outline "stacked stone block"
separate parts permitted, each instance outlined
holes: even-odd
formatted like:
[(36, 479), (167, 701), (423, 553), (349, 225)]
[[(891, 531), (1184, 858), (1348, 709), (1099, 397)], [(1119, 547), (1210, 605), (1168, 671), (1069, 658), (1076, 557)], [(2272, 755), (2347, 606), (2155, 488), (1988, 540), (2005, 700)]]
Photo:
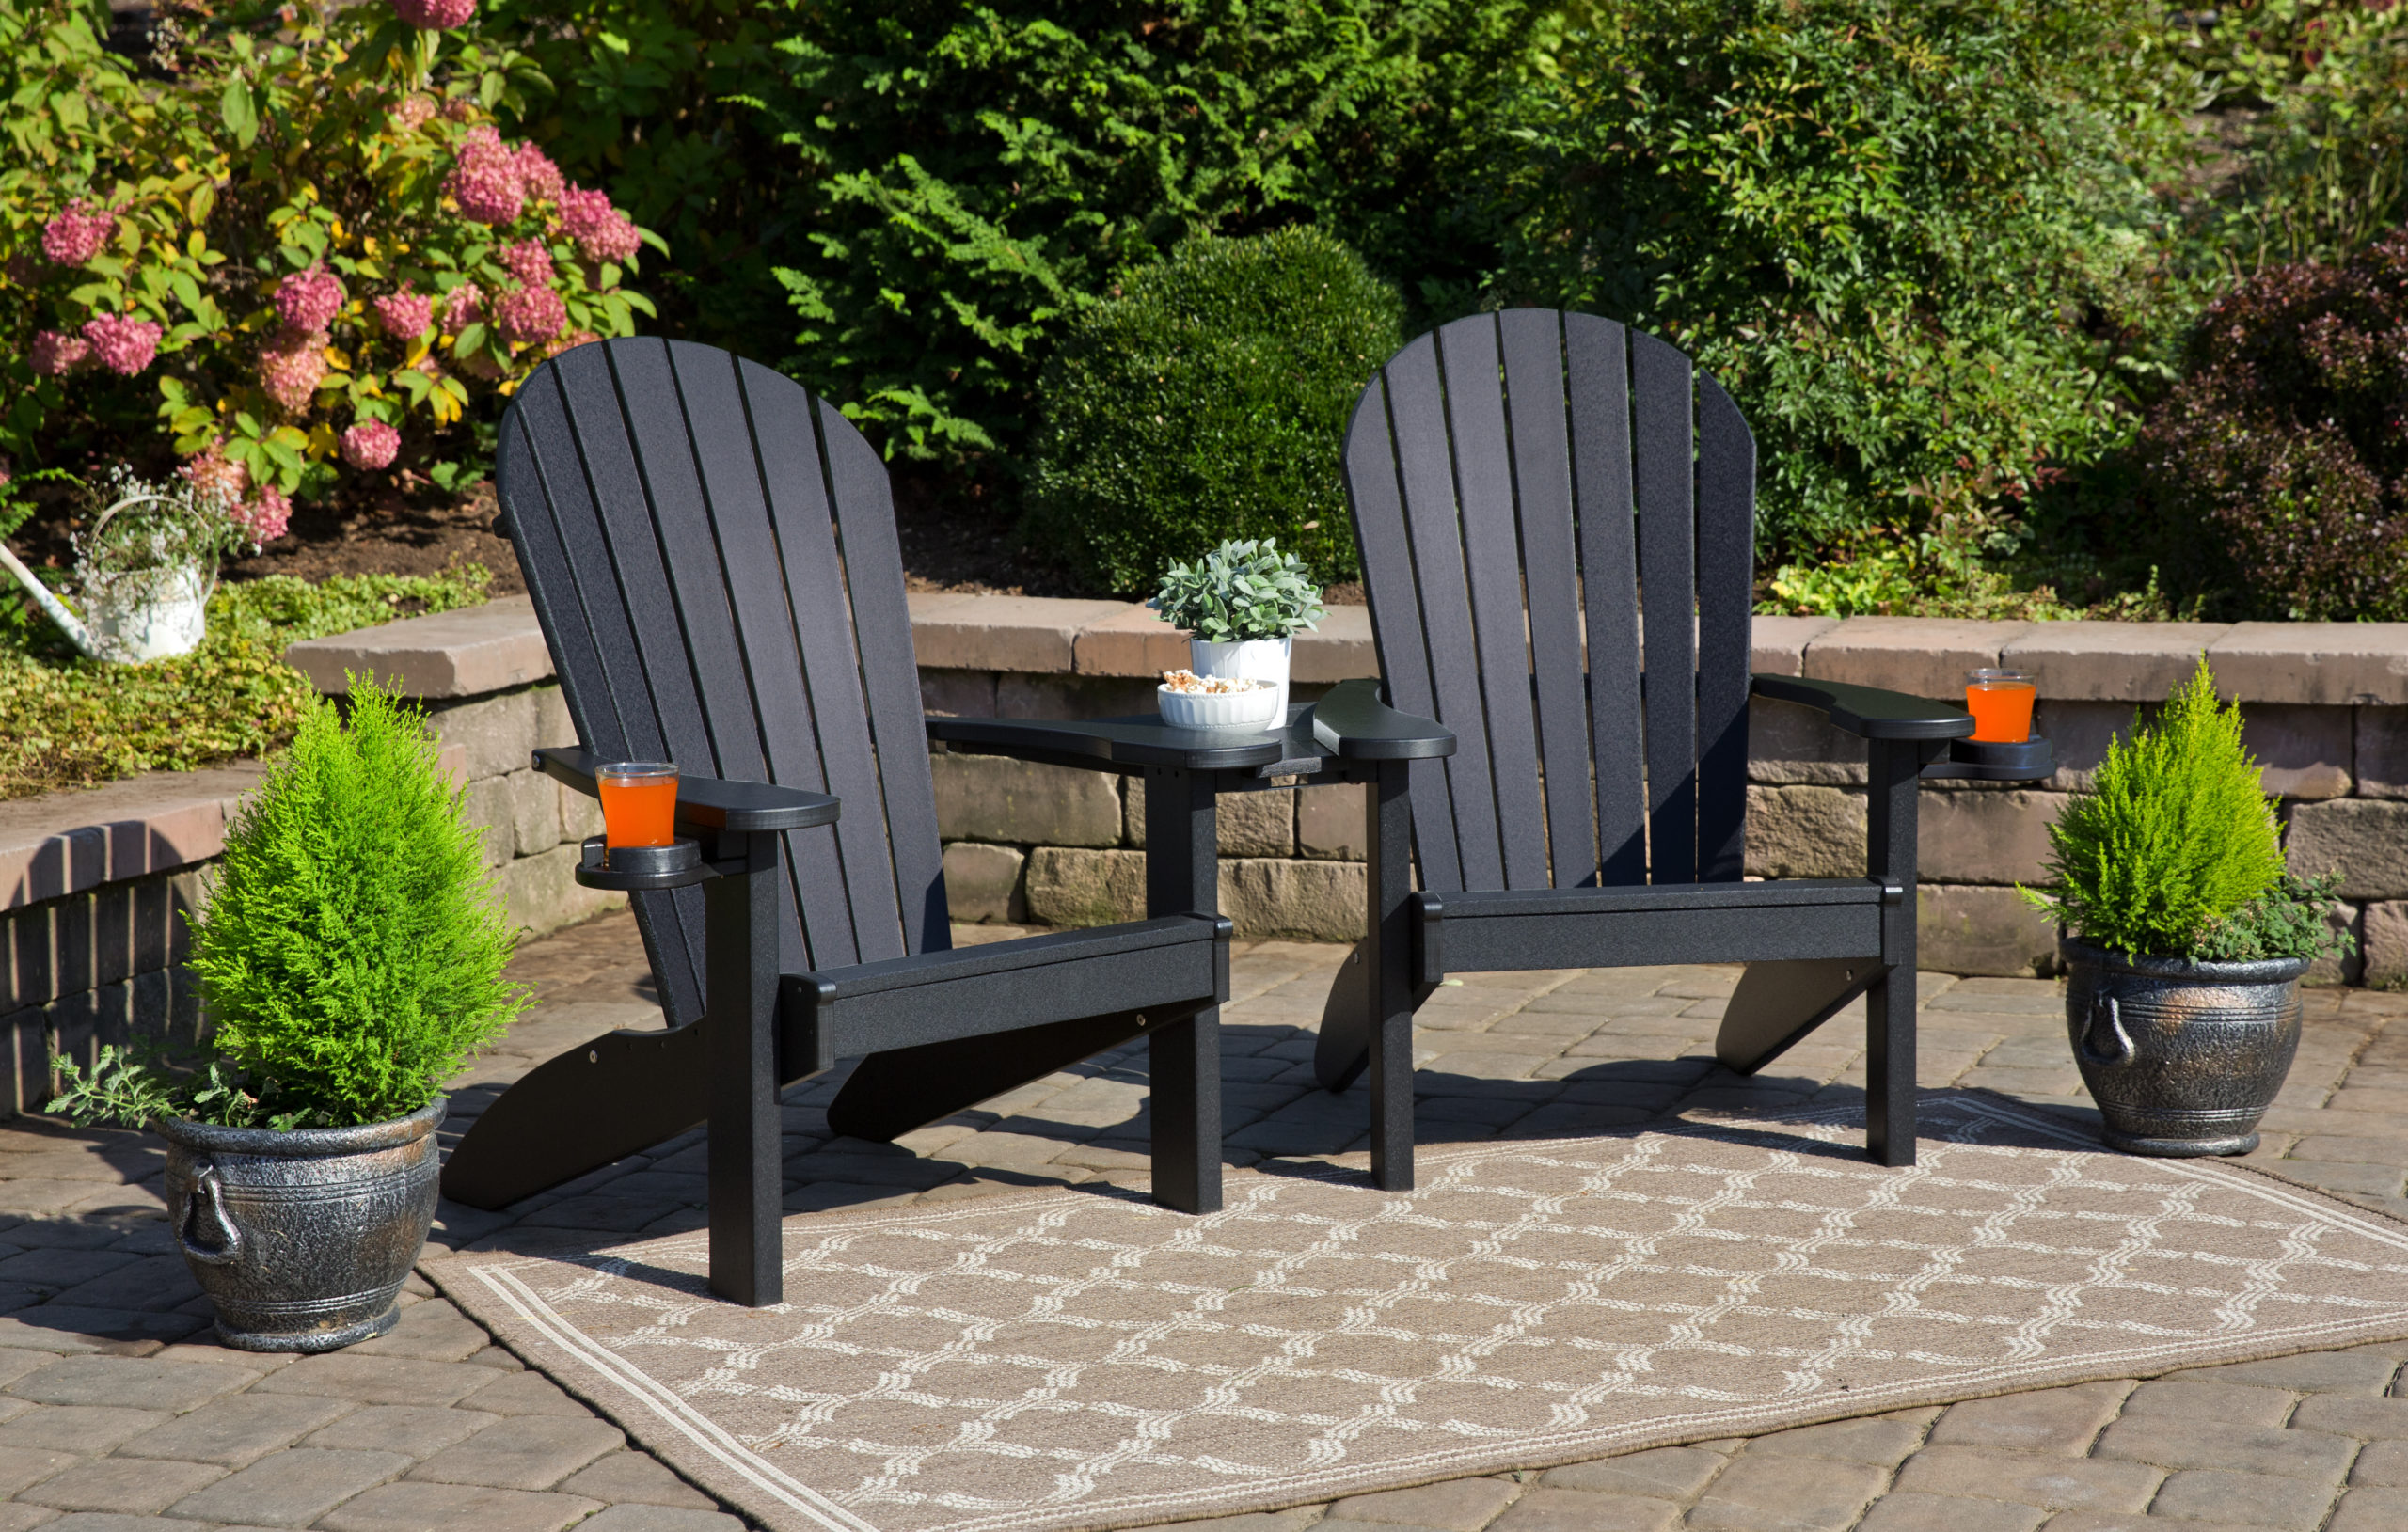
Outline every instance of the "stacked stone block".
[(431, 729), (445, 747), (461, 751), (467, 817), (483, 830), (485, 866), (496, 872), (508, 920), (515, 928), (538, 935), (577, 921), (625, 899), (579, 886), (573, 879), (582, 840), (603, 829), (597, 805), (531, 767), (532, 752), (539, 746), (575, 745), (578, 738), (557, 684), (519, 687), (488, 696), (429, 704)]

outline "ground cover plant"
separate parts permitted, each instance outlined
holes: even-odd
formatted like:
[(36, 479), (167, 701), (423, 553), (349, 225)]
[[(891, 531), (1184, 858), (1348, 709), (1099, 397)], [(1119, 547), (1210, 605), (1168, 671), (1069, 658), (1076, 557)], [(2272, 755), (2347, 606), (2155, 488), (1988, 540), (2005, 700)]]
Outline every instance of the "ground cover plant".
[(142, 1124), (164, 1115), (233, 1127), (338, 1128), (389, 1120), (420, 1110), (531, 999), (502, 976), (514, 941), (458, 790), (437, 763), (422, 711), (355, 675), (345, 707), (323, 699), (309, 706), (292, 743), (236, 813), (203, 911), (193, 920), (193, 957), (210, 1026), (199, 1055), (181, 1067), (162, 1058), (105, 1050), (88, 1075), (68, 1060), (53, 1060), (66, 1085), (50, 1108), (84, 1120)]
[(1335, 580), (1354, 579), (1356, 559), (1339, 461), (1345, 424), (1361, 386), (1402, 341), (1401, 298), (1333, 236), (1308, 226), (1240, 240), (1201, 238), (1132, 277), (1121, 295), (1087, 310), (1071, 324), (1043, 379), (1043, 424), (1032, 448), (1028, 532), (1067, 557), (1101, 590), (1143, 590), (1175, 560), (1221, 537), (1278, 538)]
[(482, 567), (465, 566), (444, 576), (339, 576), (318, 584), (280, 576), (221, 587), (210, 599), (208, 636), (192, 655), (138, 665), (108, 664), (77, 656), (38, 616), (17, 614), (0, 628), (0, 800), (103, 782), (150, 770), (192, 768), (237, 757), (262, 755), (291, 738), (315, 700), (310, 683), (280, 659), (285, 646), (301, 640), (369, 626), (409, 614), (451, 609), (481, 602), (491, 575)]

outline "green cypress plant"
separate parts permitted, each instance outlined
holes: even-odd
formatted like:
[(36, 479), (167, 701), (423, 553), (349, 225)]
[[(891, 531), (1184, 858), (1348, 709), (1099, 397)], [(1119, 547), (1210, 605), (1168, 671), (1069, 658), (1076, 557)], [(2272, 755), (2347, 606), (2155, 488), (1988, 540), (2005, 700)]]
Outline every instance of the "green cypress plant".
[(206, 910), (194, 921), (194, 958), (210, 1029), (198, 1067), (179, 1068), (158, 1054), (105, 1050), (89, 1078), (62, 1062), (69, 1089), (51, 1107), (87, 1120), (145, 1121), (165, 1114), (230, 1126), (346, 1127), (413, 1113), (528, 1003), (525, 991), (503, 977), (514, 943), (458, 792), (439, 766), (422, 712), (365, 677), (352, 676), (348, 726), (332, 702), (321, 701), (305, 718), (293, 744), (238, 812)]
[(2158, 723), (2113, 740), (2089, 790), (2076, 794), (2051, 829), (2052, 891), (2020, 890), (2026, 901), (2057, 916), (2092, 945), (2135, 955), (2202, 956), (2229, 922), (2284, 892), (2285, 866), (2275, 818), (2257, 764), (2242, 743), (2239, 703), (2220, 704), (2204, 656), (2191, 679), (2175, 689)]

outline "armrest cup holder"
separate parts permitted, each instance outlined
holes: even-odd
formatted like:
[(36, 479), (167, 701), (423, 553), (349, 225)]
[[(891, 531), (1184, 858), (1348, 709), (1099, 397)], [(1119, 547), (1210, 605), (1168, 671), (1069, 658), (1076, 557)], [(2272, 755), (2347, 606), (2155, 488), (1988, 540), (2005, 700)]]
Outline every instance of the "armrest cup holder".
[(605, 836), (587, 837), (581, 844), (580, 862), (575, 871), (576, 882), (587, 887), (618, 892), (638, 892), (673, 889), (699, 883), (714, 875), (703, 861), (699, 841), (690, 837), (678, 836), (667, 845), (620, 848), (613, 853), (608, 850)]
[(1921, 773), (1926, 779), (1954, 779), (1998, 782), (2032, 782), (2045, 779), (2055, 771), (2052, 748), (2048, 738), (2036, 734), (2026, 741), (2014, 743), (1978, 741), (1963, 737), (1950, 741), (1947, 754)]

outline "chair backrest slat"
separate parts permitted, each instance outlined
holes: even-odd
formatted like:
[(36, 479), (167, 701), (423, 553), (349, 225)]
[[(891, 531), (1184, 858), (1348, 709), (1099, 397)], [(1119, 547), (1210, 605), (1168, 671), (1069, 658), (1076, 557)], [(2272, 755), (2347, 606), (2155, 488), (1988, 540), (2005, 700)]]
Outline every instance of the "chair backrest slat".
[(853, 623), (893, 859), (889, 876), (898, 893), (902, 939), (911, 952), (947, 949), (950, 941), (933, 787), (899, 547), (894, 522), (889, 475), (877, 453), (833, 405), (817, 403), (831, 481), (833, 485)]
[[(575, 348), (539, 369), (521, 388), (504, 420), (498, 473), (504, 510), (582, 743), (607, 757), (667, 758), (699, 773), (833, 792), (846, 802), (838, 825), (790, 833), (780, 960), (786, 971), (900, 956), (948, 940), (927, 756), (896, 742), (922, 739), (917, 694), (898, 699), (890, 671), (912, 666), (908, 618), (896, 628), (903, 586), (885, 487), (873, 454), (852, 427), (791, 381), (711, 348), (640, 338)], [(703, 1006), (701, 898), (693, 890), (634, 898), (672, 1019), (693, 1020)]]
[[(1387, 369), (1389, 405), (1422, 627), (1436, 709), (1459, 734), (1478, 736), (1481, 744), (1447, 760), (1454, 850), (1465, 888), (1502, 888), (1503, 870), (1485, 719), (1463, 553), (1452, 462), (1435, 340), (1426, 336), (1402, 351)], [(1425, 860), (1424, 881), (1433, 875)]]
[[(1581, 646), (1578, 575), (1560, 315), (1550, 310), (1514, 309), (1499, 315), (1510, 425), (1531, 656), (1578, 655)], [(1576, 882), (1596, 865), (1598, 856), (1590, 777), (1588, 705), (1577, 665), (1540, 661), (1532, 669), (1550, 869), (1567, 869)]]
[(1439, 890), (1735, 880), (1743, 875), (1753, 442), (1730, 398), (1672, 346), (1593, 316), (1515, 309), (1460, 320), (1405, 345), (1367, 387), (1348, 429), (1345, 466), (1384, 676), (1394, 706), (1434, 715), (1457, 733), (1458, 754), (1414, 769), (1415, 829), (1424, 888)]
[[(1386, 689), (1393, 706), (1422, 717), (1434, 717), (1437, 710), (1388, 416), (1388, 390), (1376, 375), (1360, 395), (1351, 417), (1342, 463), (1356, 522), (1359, 555), (1368, 585), (1388, 593), (1372, 610), (1374, 640)], [(1426, 888), (1460, 891), (1464, 886), (1451, 824), (1452, 803), (1444, 771), (1416, 770), (1410, 777), (1410, 796), (1417, 830), (1417, 849)]]
[(1606, 886), (1643, 885), (1647, 873), (1636, 529), (1632, 482), (1627, 337), (1624, 325), (1593, 316), (1565, 313), (1563, 325), (1587, 658), (1586, 677), (1600, 850), (1595, 880)]
[(1752, 438), (1735, 403), (1713, 378), (1701, 375), (1697, 384), (1698, 717), (1698, 877), (1701, 881), (1737, 881), (1743, 877), (1748, 708), (1752, 576), (1754, 452)]
[(1640, 569), (1645, 670), (1652, 681), (1643, 687), (1651, 880), (1656, 884), (1696, 880), (1696, 717), (1694, 606), (1694, 449), (1690, 371), (1687, 357), (1654, 337), (1634, 333), (1631, 337), (1634, 478), (1639, 520)]
[(1513, 466), (1509, 450), (1497, 329), (1494, 325), (1452, 326), (1438, 332), (1447, 387), (1446, 400), (1473, 630), (1473, 645), (1486, 723), (1504, 888), (1522, 889), (1548, 887), (1545, 812), (1543, 806)]

